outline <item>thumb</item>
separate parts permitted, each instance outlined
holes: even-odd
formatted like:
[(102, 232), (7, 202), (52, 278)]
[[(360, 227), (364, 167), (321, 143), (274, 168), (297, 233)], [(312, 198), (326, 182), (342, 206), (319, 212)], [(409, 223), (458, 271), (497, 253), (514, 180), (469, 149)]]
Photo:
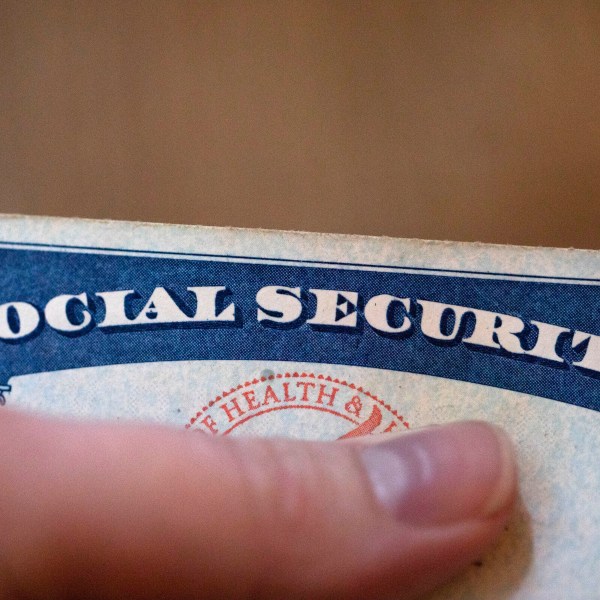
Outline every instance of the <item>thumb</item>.
[(77, 423), (39, 419), (6, 411), (0, 417), (0, 507), (0, 598), (337, 598), (415, 597), (443, 582), (474, 559), (500, 534), (515, 499), (516, 472), (510, 443), (498, 429), (482, 422), (460, 423), (382, 438), (381, 442), (328, 443), (218, 438), (150, 426)]

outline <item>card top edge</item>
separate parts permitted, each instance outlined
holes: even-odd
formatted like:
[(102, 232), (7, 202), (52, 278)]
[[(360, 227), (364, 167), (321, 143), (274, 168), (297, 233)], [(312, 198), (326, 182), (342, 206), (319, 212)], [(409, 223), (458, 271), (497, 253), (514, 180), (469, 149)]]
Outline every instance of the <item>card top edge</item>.
[(488, 276), (535, 277), (600, 281), (600, 251), (582, 249), (503, 245), (477, 242), (442, 241), (332, 233), (324, 233), (191, 225), (163, 224), (142, 222), (17, 215), (0, 215), (0, 246), (31, 246), (41, 250), (86, 251), (161, 254), (168, 254), (172, 257), (260, 260), (312, 263), (342, 268), (421, 269), (428, 271), (462, 272)]
[(13, 222), (19, 221), (24, 224), (44, 221), (50, 224), (63, 225), (93, 225), (103, 227), (126, 227), (181, 230), (188, 232), (200, 231), (225, 232), (248, 234), (283, 235), (302, 238), (314, 237), (321, 238), (334, 238), (347, 241), (362, 240), (370, 242), (378, 241), (395, 242), (403, 242), (436, 246), (461, 246), (475, 248), (491, 248), (499, 250), (508, 248), (526, 251), (550, 251), (595, 254), (600, 251), (573, 247), (562, 247), (540, 246), (517, 244), (508, 244), (474, 241), (447, 240), (379, 235), (280, 229), (206, 225), (199, 224), (165, 223), (146, 221), (141, 221), (36, 215), (29, 215), (13, 213), (0, 213), (0, 233), (3, 221)]

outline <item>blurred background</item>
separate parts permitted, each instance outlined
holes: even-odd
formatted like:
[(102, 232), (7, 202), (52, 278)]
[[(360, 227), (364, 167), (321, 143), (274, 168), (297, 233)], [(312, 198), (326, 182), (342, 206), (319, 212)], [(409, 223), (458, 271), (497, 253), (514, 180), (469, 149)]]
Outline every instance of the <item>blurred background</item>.
[(600, 248), (600, 2), (322, 2), (46, 1), (0, 1), (0, 212), (7, 212), (337, 232), (491, 242)]

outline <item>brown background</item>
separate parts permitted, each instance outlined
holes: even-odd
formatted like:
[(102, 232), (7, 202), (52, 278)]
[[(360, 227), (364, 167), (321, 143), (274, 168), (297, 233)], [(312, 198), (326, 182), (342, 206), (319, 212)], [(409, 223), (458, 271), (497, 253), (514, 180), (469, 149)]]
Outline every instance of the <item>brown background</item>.
[(0, 2), (0, 211), (439, 238), (600, 248), (600, 2), (561, 3), (425, 2), (81, 2)]

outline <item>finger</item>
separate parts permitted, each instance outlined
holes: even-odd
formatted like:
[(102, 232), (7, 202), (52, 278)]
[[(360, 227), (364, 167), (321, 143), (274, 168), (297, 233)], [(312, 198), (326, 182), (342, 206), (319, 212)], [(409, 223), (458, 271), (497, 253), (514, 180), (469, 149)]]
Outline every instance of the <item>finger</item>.
[(0, 421), (0, 589), (4, 598), (338, 598), (411, 597), (443, 582), (474, 559), (498, 536), (509, 515), (515, 496), (515, 467), (509, 443), (495, 427), (479, 422), (461, 423), (387, 438), (380, 444), (334, 443), (217, 438), (155, 426), (72, 423), (3, 412)]

